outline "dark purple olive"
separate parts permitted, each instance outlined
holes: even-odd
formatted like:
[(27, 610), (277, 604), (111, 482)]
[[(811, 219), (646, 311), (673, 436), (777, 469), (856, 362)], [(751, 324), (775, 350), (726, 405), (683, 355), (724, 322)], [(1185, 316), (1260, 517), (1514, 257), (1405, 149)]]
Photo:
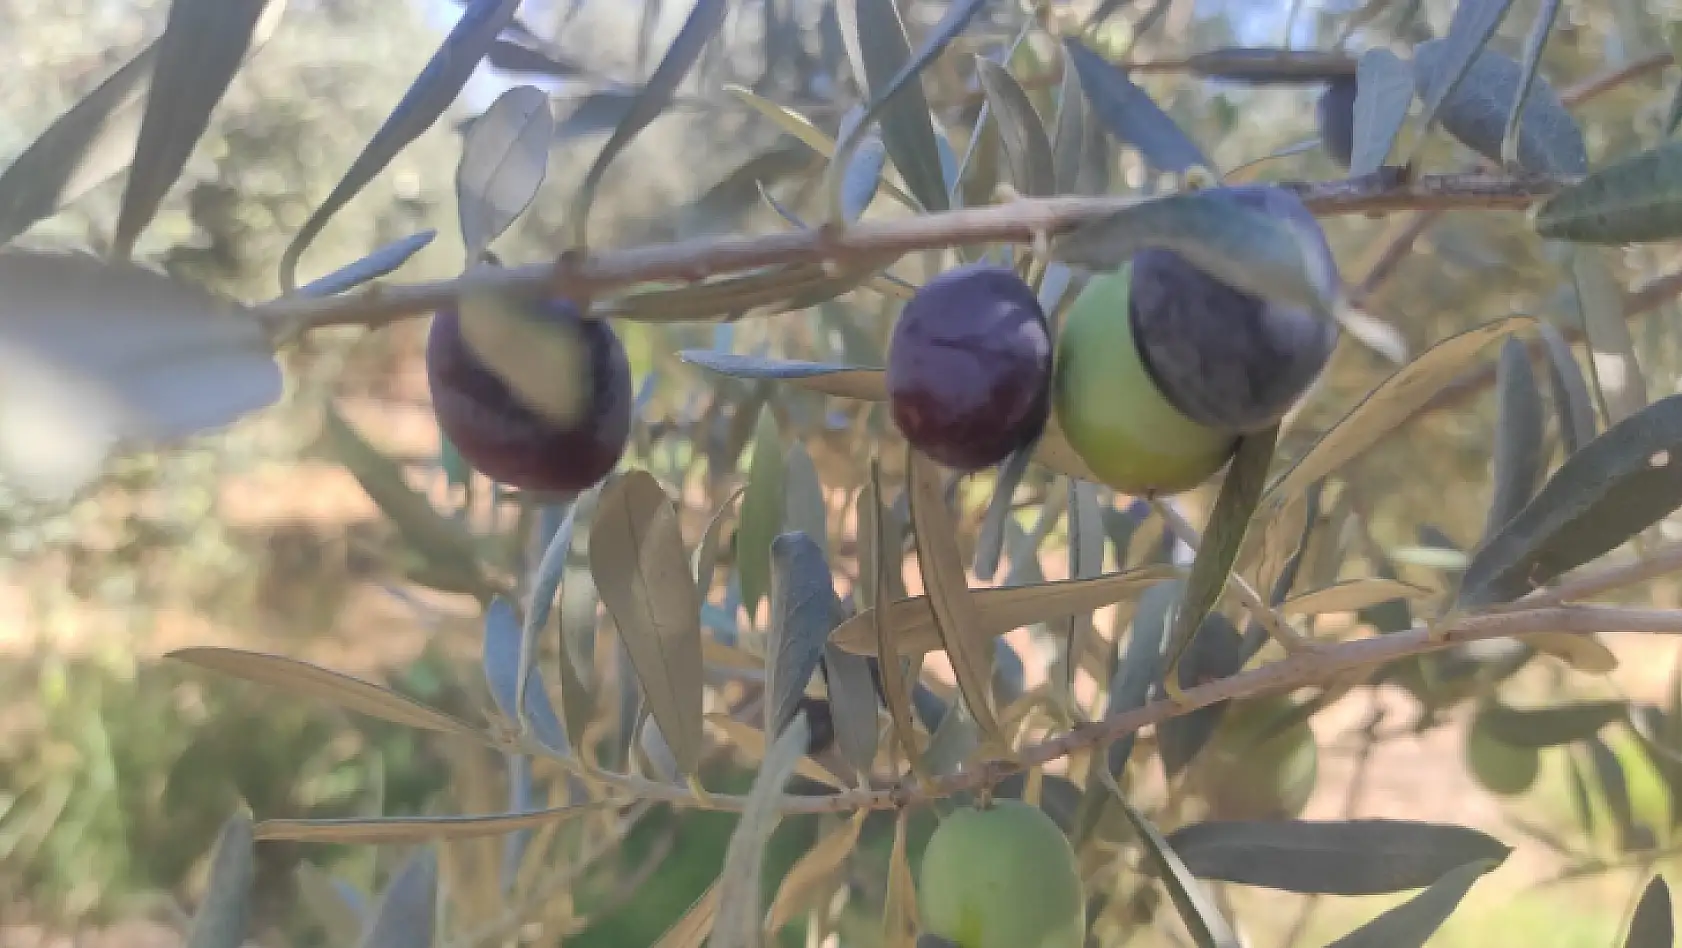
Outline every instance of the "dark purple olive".
[(923, 454), (948, 468), (969, 473), (998, 463), (1039, 436), (1049, 418), (1052, 347), (1045, 315), (1032, 289), (1009, 268), (974, 263), (949, 270), (924, 285), (905, 306), (895, 326), (888, 355), (886, 384), (892, 418), (904, 437)]
[(573, 424), (563, 424), (536, 411), (476, 355), (463, 337), (459, 311), (450, 308), (434, 314), (425, 355), (428, 381), (439, 427), (469, 465), (494, 481), (525, 490), (565, 492), (584, 490), (602, 479), (615, 468), (628, 443), (633, 395), (630, 368), (622, 343), (605, 321), (581, 318), (574, 304), (562, 301), (540, 303), (539, 317), (554, 327), (572, 333), (586, 353), (587, 370), (576, 379), (582, 399)]
[[(1211, 428), (1240, 435), (1263, 430), (1280, 420), (1312, 384), (1328, 362), (1338, 338), (1337, 324), (1310, 310), (1261, 300), (1224, 284), (1172, 251), (1152, 248), (1133, 257), (1130, 308), (1133, 332), (1145, 367), (1165, 398), (1186, 417)], [(1327, 284), (1318, 288), (1328, 299), (1336, 295), (1338, 279), (1335, 259), (1316, 218), (1293, 191), (1269, 185), (1244, 185), (1211, 190), (1249, 208), (1263, 211), (1296, 227), (1323, 266), (1315, 268)]]
[(1352, 162), (1354, 138), (1354, 109), (1358, 88), (1355, 76), (1346, 76), (1333, 79), (1317, 99), (1316, 116), (1321, 142), (1326, 153), (1341, 167), (1347, 170)]

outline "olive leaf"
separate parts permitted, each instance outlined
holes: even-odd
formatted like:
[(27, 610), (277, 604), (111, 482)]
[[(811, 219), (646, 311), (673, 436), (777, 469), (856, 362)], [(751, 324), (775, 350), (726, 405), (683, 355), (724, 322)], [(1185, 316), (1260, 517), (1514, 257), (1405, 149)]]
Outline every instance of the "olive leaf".
[(426, 132), (454, 102), (494, 40), (511, 23), (521, 0), (469, 0), (461, 15), (421, 73), (326, 198), (306, 220), (284, 250), (279, 265), (281, 287), (291, 293), (297, 286), (296, 270), (303, 253), (341, 209), (399, 153)]
[(1197, 948), (1238, 948), (1240, 942), (1212, 898), (1187, 868), (1171, 845), (1151, 822), (1131, 805), (1106, 769), (1100, 768), (1096, 771), (1111, 791), (1126, 817), (1143, 843), (1152, 866), (1165, 885), (1181, 919)]
[[(806, 390), (837, 397), (876, 402), (887, 401), (885, 373), (882, 369), (828, 363), (767, 359), (709, 350), (690, 349), (679, 351), (679, 359), (716, 373), (736, 378), (772, 380), (786, 382)], [(1054, 472), (1096, 482), (1097, 478), (1068, 443), (1055, 418), (1051, 417), (1034, 449), (1034, 460)]]
[(1608, 811), (1618, 832), (1618, 847), (1625, 852), (1652, 849), (1655, 844), (1652, 829), (1636, 819), (1628, 781), (1622, 762), (1606, 742), (1597, 735), (1590, 735), (1581, 741), (1590, 758)]
[[(924, 775), (916, 740), (906, 665), (900, 660), (897, 639), (898, 632), (890, 617), (891, 608), (881, 607), (893, 601), (894, 585), (891, 580), (902, 564), (897, 535), (890, 532), (886, 507), (882, 497), (880, 461), (873, 457), (869, 465), (869, 479), (858, 500), (860, 588), (865, 594), (860, 603), (866, 608), (854, 618), (869, 613), (870, 626), (860, 628), (866, 642), (874, 644), (882, 699), (888, 708), (898, 746), (916, 774)], [(831, 636), (832, 647), (839, 649), (838, 628)]]
[(1655, 874), (1647, 883), (1633, 913), (1622, 948), (1672, 948), (1675, 944), (1674, 917), (1669, 888), (1663, 876)]
[(1472, 609), (1512, 600), (1612, 550), (1682, 506), (1682, 396), (1668, 396), (1625, 419), (1565, 460), (1523, 510), (1475, 552), (1465, 571), (1457, 599), (1459, 608)]
[(998, 126), (1003, 151), (1010, 166), (1012, 184), (1023, 196), (1044, 197), (1056, 193), (1056, 173), (1051, 144), (1042, 121), (1027, 93), (1006, 68), (984, 57), (977, 56), (975, 61), (977, 74), (993, 118)]
[[(839, 200), (844, 222), (851, 223), (857, 221), (868, 208), (880, 189), (888, 155), (879, 127), (863, 130), (846, 168), (840, 169)], [(839, 135), (844, 140), (852, 137), (854, 133), (851, 123), (861, 122), (865, 114), (863, 109), (855, 106), (844, 116)]]
[(1528, 346), (1510, 336), (1503, 344), (1499, 359), (1496, 379), (1497, 410), (1493, 468), (1494, 488), (1484, 530), (1484, 538), (1492, 536), (1514, 516), (1531, 498), (1543, 473), (1545, 460), (1543, 456), (1544, 426), (1542, 398), (1532, 370)]
[[(1416, 83), (1425, 108), (1420, 127), (1428, 133), (1451, 96), (1464, 85), (1471, 85), (1468, 74), (1511, 8), (1513, 0), (1466, 0), (1455, 5), (1446, 36), (1420, 44), (1415, 49)], [(1423, 60), (1420, 52), (1428, 47), (1432, 50)]]
[(1507, 845), (1479, 831), (1456, 825), (1397, 820), (1355, 820), (1339, 821), (1269, 820), (1265, 821), (1208, 821), (1189, 824), (1167, 835), (1167, 840), (1192, 874), (1199, 878), (1292, 892), (1350, 896), (1388, 893), (1424, 886), (1466, 862), (1484, 859), (1500, 862), (1511, 850)]
[(786, 473), (782, 443), (775, 417), (767, 405), (761, 410), (754, 434), (754, 441), (736, 537), (735, 552), (737, 577), (744, 607), (750, 617), (754, 616), (769, 587), (771, 576), (771, 547), (773, 539), (781, 533), (787, 508)]
[(1094, 116), (1105, 131), (1119, 143), (1136, 148), (1149, 166), (1159, 172), (1182, 173), (1196, 166), (1214, 171), (1216, 166), (1204, 155), (1198, 145), (1120, 69), (1089, 49), (1072, 35), (1063, 39), (1066, 62), (1077, 73), (1081, 88)]
[(1574, 301), (1590, 348), (1589, 367), (1602, 410), (1609, 424), (1616, 424), (1648, 403), (1646, 383), (1634, 351), (1634, 343), (1624, 311), (1622, 289), (1598, 248), (1585, 246), (1568, 249)]
[(1582, 370), (1563, 334), (1552, 324), (1544, 321), (1537, 324), (1537, 330), (1543, 341), (1548, 360), (1550, 388), (1566, 456), (1573, 454), (1597, 435), (1597, 422), (1594, 408)]
[(1490, 343), (1522, 329), (1536, 321), (1528, 317), (1514, 316), (1487, 323), (1440, 341), (1380, 384), (1317, 441), (1313, 447), (1268, 488), (1263, 501), (1275, 506), (1358, 457), (1419, 412), (1447, 385), (1473, 364)]
[(468, 263), (477, 262), (485, 250), (522, 214), (536, 196), (546, 176), (549, 153), (554, 134), (554, 122), (546, 92), (530, 85), (508, 88), (470, 125), (456, 172), (459, 223)]
[(1378, 46), (1364, 52), (1359, 59), (1357, 70), (1357, 93), (1353, 109), (1352, 153), (1348, 173), (1355, 177), (1377, 172), (1389, 158), (1415, 97), (1412, 68), (1386, 47)]
[(436, 850), (429, 846), (412, 855), (391, 879), (381, 894), (368, 929), (359, 944), (359, 948), (429, 948), (435, 943), (438, 893), (438, 859)]
[(1652, 149), (1616, 160), (1590, 171), (1584, 178), (1543, 201), (1533, 212), (1534, 227), (1541, 237), (1597, 245), (1621, 245), (1672, 241), (1682, 234), (1682, 141), (1667, 141)]
[(275, 819), (260, 822), (255, 829), (258, 841), (319, 842), (342, 844), (384, 844), (505, 837), (509, 834), (565, 822), (587, 814), (624, 807), (632, 801), (622, 798), (607, 798), (588, 802), (517, 813), (462, 816), (418, 816), (363, 818)]
[(789, 449), (784, 459), (786, 509), (783, 522), (787, 530), (803, 532), (818, 548), (823, 555), (828, 556), (827, 521), (828, 509), (823, 487), (810, 454), (802, 443), (796, 442)]
[(946, 505), (939, 468), (910, 445), (907, 449), (908, 482), (906, 491), (920, 571), (936, 633), (949, 658), (966, 708), (987, 741), (1001, 747), (1006, 745), (996, 719), (991, 696), (992, 650), (988, 639), (974, 637), (970, 631), (982, 626), (982, 613), (969, 588), (958, 554), (956, 525)]
[(846, 863), (856, 847), (869, 811), (861, 809), (835, 825), (791, 866), (782, 878), (765, 919), (763, 934), (769, 939), (791, 922), (811, 896)]
[(649, 710), (670, 745), (683, 776), (695, 776), (703, 739), (701, 708), (703, 704), (700, 601), (684, 546), (675, 508), (658, 481), (646, 471), (634, 470), (616, 476), (602, 488), (589, 542), (590, 572), (595, 578), (601, 600), (617, 626)]
[(367, 909), (361, 892), (344, 880), (332, 875), (310, 862), (305, 861), (298, 864), (295, 873), (300, 901), (335, 944), (352, 944), (359, 937), (367, 922)]
[(972, 567), (972, 571), (981, 581), (991, 581), (997, 571), (1004, 544), (1005, 523), (1013, 514), (1015, 495), (1022, 482), (1032, 455), (1029, 449), (1017, 449), (1011, 453), (996, 471), (993, 493), (978, 533)]
[[(1178, 686), (1183, 689), (1231, 676), (1242, 669), (1246, 661), (1243, 636), (1230, 620), (1220, 613), (1212, 612), (1205, 616), (1182, 660), (1178, 663)], [(1158, 755), (1166, 776), (1170, 781), (1184, 771), (1211, 738), (1230, 705), (1224, 700), (1166, 720), (1157, 727)]]
[(1512, 105), (1508, 111), (1501, 149), (1501, 162), (1509, 167), (1520, 166), (1519, 155), (1523, 119), (1526, 109), (1519, 107), (1519, 103), (1526, 102), (1537, 78), (1541, 57), (1561, 6), (1560, 0), (1542, 0), (1542, 7), (1538, 12), (1528, 35), (1522, 57), (1522, 70)]
[(111, 256), (117, 260), (128, 260), (140, 235), (159, 210), (165, 196), (176, 183), (253, 42), (271, 0), (171, 0), (164, 31), (151, 48), (153, 58), (144, 111), (136, 137), (133, 156), (112, 239)]
[(883, 913), (883, 948), (911, 948), (918, 924), (916, 891), (907, 851), (909, 808), (901, 808), (896, 814), (894, 835), (889, 857)]
[(1628, 711), (1627, 702), (1617, 700), (1587, 700), (1530, 709), (1513, 708), (1496, 700), (1480, 710), (1479, 726), (1500, 743), (1515, 747), (1549, 747), (1573, 743), (1593, 736), (1609, 724), (1624, 720)]
[(1168, 694), (1176, 698), (1179, 690), (1178, 670), (1204, 623), (1222, 595), (1262, 495), (1280, 431), (1276, 424), (1263, 432), (1242, 436), (1206, 526), (1174, 617), (1165, 652)]
[(170, 448), (193, 436), (221, 429), (278, 401), (283, 391), (282, 373), (268, 339), (252, 311), (199, 287), (137, 265), (107, 262), (86, 253), (14, 248), (0, 251), (0, 471), (24, 498), (50, 502), (70, 501), (101, 474), (114, 455)]
[(499, 595), (485, 611), (480, 664), (497, 711), (548, 750), (559, 756), (567, 756), (570, 747), (565, 728), (557, 716), (540, 673), (532, 660), (536, 637), (527, 633), (529, 625), (522, 622), (513, 604)]
[(1368, 923), (1333, 942), (1328, 948), (1426, 948), (1431, 938), (1462, 901), (1472, 885), (1484, 875), (1499, 865), (1501, 860), (1480, 859), (1450, 870), (1413, 898), (1387, 911)]
[(834, 591), (831, 570), (821, 547), (803, 531), (779, 534), (770, 544), (770, 622), (766, 640), (766, 695), (764, 703), (764, 728), (767, 734), (778, 735), (795, 714), (797, 707), (822, 659), (830, 635), (843, 618), (841, 602)]
[(1088, 106), (1080, 85), (1079, 73), (1072, 69), (1064, 69), (1057, 96), (1058, 108), (1056, 123), (1052, 133), (1051, 146), (1054, 167), (1055, 193), (1060, 194), (1076, 193), (1082, 174), (1082, 166), (1086, 153), (1085, 140), (1088, 133)]
[(700, 948), (706, 941), (714, 924), (717, 912), (720, 880), (716, 878), (675, 923), (662, 935), (652, 948)]
[[(1096, 485), (1080, 480), (1070, 480), (1068, 494), (1068, 545), (1069, 577), (1076, 579), (1094, 579), (1102, 573), (1106, 536), (1103, 526)], [(1090, 623), (1090, 614), (1075, 614), (1065, 620), (1063, 656), (1064, 674), (1059, 686), (1063, 689), (1063, 699), (1073, 703), (1075, 674), (1081, 652), (1081, 629)]]
[(826, 643), (822, 666), (825, 673), (836, 735), (836, 742), (844, 759), (862, 775), (869, 775), (878, 751), (880, 734), (879, 706), (870, 659), (844, 651)]
[(1435, 594), (1435, 590), (1394, 579), (1380, 578), (1360, 578), (1341, 581), (1285, 599), (1278, 605), (1278, 611), (1285, 615), (1310, 616), (1336, 612), (1358, 612), (1401, 600), (1421, 599)]
[(45, 219), (127, 166), (134, 156), (134, 145), (143, 112), (143, 94), (157, 56), (156, 40), (119, 68), (53, 122), (0, 173), (0, 246), (4, 246), (38, 222)]
[(692, 555), (693, 570), (698, 588), (704, 601), (712, 588), (717, 563), (718, 549), (725, 516), (733, 504), (745, 494), (746, 488), (745, 484), (731, 493), (719, 506), (707, 523)]
[(225, 821), (218, 835), (209, 865), (207, 890), (192, 918), (192, 923), (185, 942), (187, 948), (241, 948), (247, 938), (253, 907), (257, 869), (253, 828), (249, 814), (241, 811)]
[(761, 944), (760, 933), (762, 922), (761, 879), (765, 846), (781, 819), (779, 804), (783, 798), (785, 785), (805, 753), (810, 737), (810, 729), (805, 714), (795, 717), (767, 752), (750, 790), (740, 818), (729, 840), (719, 878), (718, 910), (708, 943), (711, 948), (752, 948)]
[(1207, 50), (1187, 57), (1178, 65), (1190, 74), (1207, 78), (1260, 85), (1285, 85), (1326, 81), (1353, 74), (1358, 66), (1346, 53), (1333, 50), (1282, 49), (1271, 47), (1239, 47), (1234, 46)]
[(326, 297), (340, 294), (395, 271), (436, 238), (438, 231), (429, 229), (382, 245), (364, 257), (297, 289), (297, 295), (301, 297)]
[(729, 11), (728, 0), (696, 0), (694, 7), (653, 72), (630, 100), (624, 114), (586, 172), (573, 198), (567, 218), (567, 243), (574, 248), (587, 245), (587, 227), (598, 189), (608, 169), (628, 145), (669, 106), (677, 89), (721, 28)]
[[(1063, 580), (969, 590), (979, 613), (979, 623), (969, 635), (978, 640), (998, 636), (1013, 629), (1081, 614), (1136, 597), (1159, 583), (1185, 575), (1179, 567), (1152, 565), (1084, 580)], [(900, 656), (919, 655), (942, 647), (928, 595), (894, 600), (885, 611)], [(833, 639), (837, 646), (855, 654), (877, 655), (874, 627), (876, 606), (853, 615), (836, 630)]]

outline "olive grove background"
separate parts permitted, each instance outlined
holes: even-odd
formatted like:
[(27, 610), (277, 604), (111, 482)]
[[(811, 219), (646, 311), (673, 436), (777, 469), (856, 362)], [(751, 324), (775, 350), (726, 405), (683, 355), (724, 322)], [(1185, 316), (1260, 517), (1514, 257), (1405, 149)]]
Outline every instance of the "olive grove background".
[[(218, 644), (277, 652), (385, 683), (445, 709), (483, 705), (478, 603), (416, 581), (416, 555), (352, 472), (322, 421), (326, 400), (443, 510), (462, 495), (430, 414), (423, 370), (424, 319), (367, 332), (357, 326), (317, 332), (284, 356), (288, 389), (282, 404), (183, 449), (128, 460), (68, 510), (0, 497), (0, 945), (178, 945), (219, 827), (241, 800), (260, 818), (500, 812), (510, 806), (509, 770), (500, 755), (161, 659), (171, 648)], [(1333, 695), (1311, 720), (1319, 757), (1303, 807), (1304, 817), (1416, 819), (1478, 827), (1515, 847), (1446, 924), (1436, 944), (1612, 945), (1646, 879), (1675, 865), (1682, 766), (1649, 752), (1618, 715), (1587, 736), (1541, 750), (1539, 778), (1520, 795), (1495, 795), (1467, 768), (1466, 734), (1491, 683), (1365, 683)], [(290, 0), (278, 28), (238, 77), (137, 255), (244, 300), (269, 299), (283, 248), (426, 65), (456, 8), (340, 0)], [(685, 84), (685, 105), (660, 118), (614, 163), (593, 216), (592, 243), (608, 247), (784, 226), (754, 184), (792, 207), (809, 207), (819, 160), (720, 87), (735, 82), (804, 113), (831, 136), (854, 96), (839, 39), (824, 36), (815, 0), (774, 3), (795, 21), (767, 40), (765, 0), (735, 3), (723, 50)], [(553, 254), (571, 193), (628, 99), (612, 86), (647, 76), (690, 4), (624, 0), (525, 3), (520, 17), (578, 71), (565, 77), (483, 68), (466, 96), (336, 216), (303, 260), (306, 279), (427, 228), (438, 235), (394, 276), (406, 282), (453, 278), (462, 268), (454, 180), (465, 121), (508, 85), (537, 81), (553, 93), (559, 131), (543, 193), (495, 249), (504, 262), (535, 263)], [(1372, 346), (1349, 337), (1280, 449), (1298, 452), (1397, 366), (1385, 352), (1416, 353), (1469, 326), (1517, 312), (1576, 327), (1575, 295), (1521, 213), (1473, 209), (1330, 217), (1325, 224), (1347, 283), (1360, 289)], [(454, 899), (448, 944), (652, 945), (717, 875), (734, 815), (656, 807), (529, 836), (570, 856), (509, 882), (502, 837), (446, 843), (440, 852)], [(1304, 570), (1334, 581), (1344, 560), (1385, 561), (1403, 581), (1444, 589), (1484, 531), (1496, 413), (1491, 373), (1458, 388), (1343, 472)], [(660, 470), (687, 470), (683, 531), (692, 540), (743, 479), (741, 454), (766, 393), (679, 362), (678, 349), (716, 346), (802, 359), (880, 352), (882, 296), (864, 288), (817, 308), (723, 327), (619, 323), (642, 393), (631, 461)], [(1282, 46), (1352, 50), (1446, 31), (1449, 0), (1111, 2), (1101, 52), (1159, 63), (1227, 46)], [(1659, 139), (1678, 69), (1667, 64), (1666, 0), (1565, 0), (1541, 63), (1574, 108), (1595, 164)], [(0, 163), (161, 31), (166, 2), (0, 0)], [(1299, 181), (1344, 175), (1311, 141), (1318, 84), (1241, 84), (1165, 67), (1135, 77), (1224, 170), (1276, 153), (1255, 175)], [(335, 883), (375, 892), (402, 854), (394, 848), (297, 842), (260, 849), (259, 918), (265, 944), (340, 944), (348, 923)], [(1607, 638), (1619, 667), (1600, 677), (1537, 660), (1499, 686), (1507, 705), (1631, 702), (1678, 712), (1677, 645), (1663, 636)], [(779, 410), (785, 445), (802, 444), (822, 485), (839, 591), (852, 588), (856, 493), (867, 480), (871, 432), (861, 416), (803, 399)], [(1662, 243), (1608, 254), (1630, 301), (1630, 327), (1651, 397), (1682, 391), (1679, 255)], [(1230, 886), (1220, 890), (1254, 945), (1322, 945), (1406, 895), (1327, 899)], [(877, 814), (858, 843), (878, 867), (846, 879), (862, 922), (819, 903), (791, 911), (782, 943), (799, 946), (812, 919), (859, 946), (880, 917), (893, 815)], [(995, 584), (1067, 577), (1069, 537), (1042, 485), (1027, 492)], [(109, 239), (124, 180), (118, 173), (30, 232), (40, 242), (98, 246)], [(778, 878), (843, 818), (786, 818), (770, 844), (765, 876)], [(722, 742), (706, 764), (710, 789), (746, 792), (759, 756)], [(931, 100), (963, 140), (976, 108), (952, 75), (929, 79)], [(1011, 632), (1028, 690), (1046, 680), (1045, 629)], [(1665, 576), (1617, 594), (1629, 604), (1682, 607), (1682, 585)], [(1519, 0), (1491, 46), (1516, 58), (1539, 4)], [(1020, 15), (1007, 9), (965, 35), (978, 51), (1003, 49)], [(1426, 153), (1433, 171), (1472, 166), (1470, 152), (1439, 135)], [(1185, 944), (1166, 904), (1132, 944)], [(1383, 619), (1372, 610), (1318, 615), (1315, 632), (1331, 635)], [(966, 491), (963, 544), (968, 555), (991, 491)], [(944, 4), (903, 4), (914, 42)], [(1210, 486), (1175, 501), (1198, 524), (1216, 497)], [(489, 530), (490, 486), (476, 484), (472, 518)], [(931, 657), (926, 680), (950, 697), (951, 674)], [(914, 256), (901, 275), (922, 279), (934, 271)], [(1674, 541), (1682, 525), (1665, 522), (1651, 540)], [(1098, 4), (1052, 4), (1082, 17)], [(933, 822), (914, 817), (913, 846)]]

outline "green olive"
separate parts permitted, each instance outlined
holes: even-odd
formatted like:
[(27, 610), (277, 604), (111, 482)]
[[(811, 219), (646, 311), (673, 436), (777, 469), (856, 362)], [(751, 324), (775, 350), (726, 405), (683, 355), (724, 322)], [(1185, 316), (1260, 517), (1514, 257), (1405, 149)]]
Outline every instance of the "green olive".
[(919, 874), (919, 907), (924, 931), (964, 948), (1082, 948), (1085, 938), (1085, 897), (1073, 848), (1059, 826), (1041, 809), (1018, 800), (996, 800), (987, 808), (963, 807), (944, 819), (927, 844)]
[(1298, 817), (1305, 810), (1319, 777), (1316, 738), (1308, 721), (1302, 720), (1281, 727), (1282, 717), (1296, 713), (1296, 705), (1286, 696), (1267, 696), (1231, 704), (1197, 762), (1195, 788), (1208, 804), (1211, 818), (1227, 820), (1287, 819)]
[(1165, 400), (1141, 360), (1129, 317), (1130, 266), (1116, 272), (1095, 274), (1065, 314), (1059, 334), (1053, 381), (1053, 402), (1057, 420), (1072, 448), (1105, 484), (1128, 495), (1161, 496), (1188, 490), (1206, 481), (1225, 465), (1236, 445), (1236, 437), (1196, 423)]
[(1531, 747), (1520, 747), (1502, 742), (1489, 732), (1481, 713), (1473, 722), (1467, 732), (1464, 750), (1469, 770), (1479, 784), (1492, 793), (1505, 796), (1517, 795), (1527, 791), (1535, 782), (1539, 774), (1540, 756), (1538, 749)]

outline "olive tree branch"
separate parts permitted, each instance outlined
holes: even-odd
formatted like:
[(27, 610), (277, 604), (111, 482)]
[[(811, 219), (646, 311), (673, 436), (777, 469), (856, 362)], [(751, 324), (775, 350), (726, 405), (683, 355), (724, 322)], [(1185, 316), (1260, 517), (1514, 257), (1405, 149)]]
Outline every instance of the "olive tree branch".
[[(588, 254), (563, 253), (551, 264), (473, 270), (454, 280), (400, 285), (378, 285), (330, 298), (283, 297), (256, 307), (256, 315), (279, 339), (330, 326), (377, 325), (438, 310), (452, 304), (462, 293), (483, 291), (593, 299), (613, 290), (651, 282), (694, 282), (707, 277), (793, 263), (833, 266), (885, 265), (909, 253), (987, 242), (1033, 243), (1061, 235), (1149, 199), (1131, 197), (1046, 197), (889, 220), (860, 222), (844, 229), (815, 228), (752, 236), (716, 236)], [(1403, 182), (1393, 169), (1355, 178), (1279, 184), (1298, 193), (1312, 211), (1321, 216), (1436, 208), (1521, 211), (1576, 180), (1570, 176), (1466, 174), (1425, 175)]]
[[(1011, 775), (1083, 751), (1091, 751), (1123, 736), (1219, 702), (1287, 692), (1407, 657), (1434, 652), (1471, 641), (1538, 634), (1682, 634), (1682, 610), (1661, 610), (1589, 605), (1561, 605), (1463, 616), (1433, 628), (1421, 625), (1410, 630), (1318, 646), (1244, 672), (1186, 689), (1178, 703), (1163, 698), (1092, 723), (1078, 724), (1060, 735), (1021, 749), (1014, 760), (992, 760), (974, 770), (884, 790), (852, 790), (826, 795), (806, 795), (786, 797), (779, 808), (786, 814), (846, 812), (862, 808), (885, 809), (916, 805), (993, 785)], [(657, 801), (680, 807), (738, 811), (746, 805), (745, 796), (710, 794), (703, 800), (679, 785), (659, 783), (630, 775), (601, 775), (603, 782), (632, 798)]]

